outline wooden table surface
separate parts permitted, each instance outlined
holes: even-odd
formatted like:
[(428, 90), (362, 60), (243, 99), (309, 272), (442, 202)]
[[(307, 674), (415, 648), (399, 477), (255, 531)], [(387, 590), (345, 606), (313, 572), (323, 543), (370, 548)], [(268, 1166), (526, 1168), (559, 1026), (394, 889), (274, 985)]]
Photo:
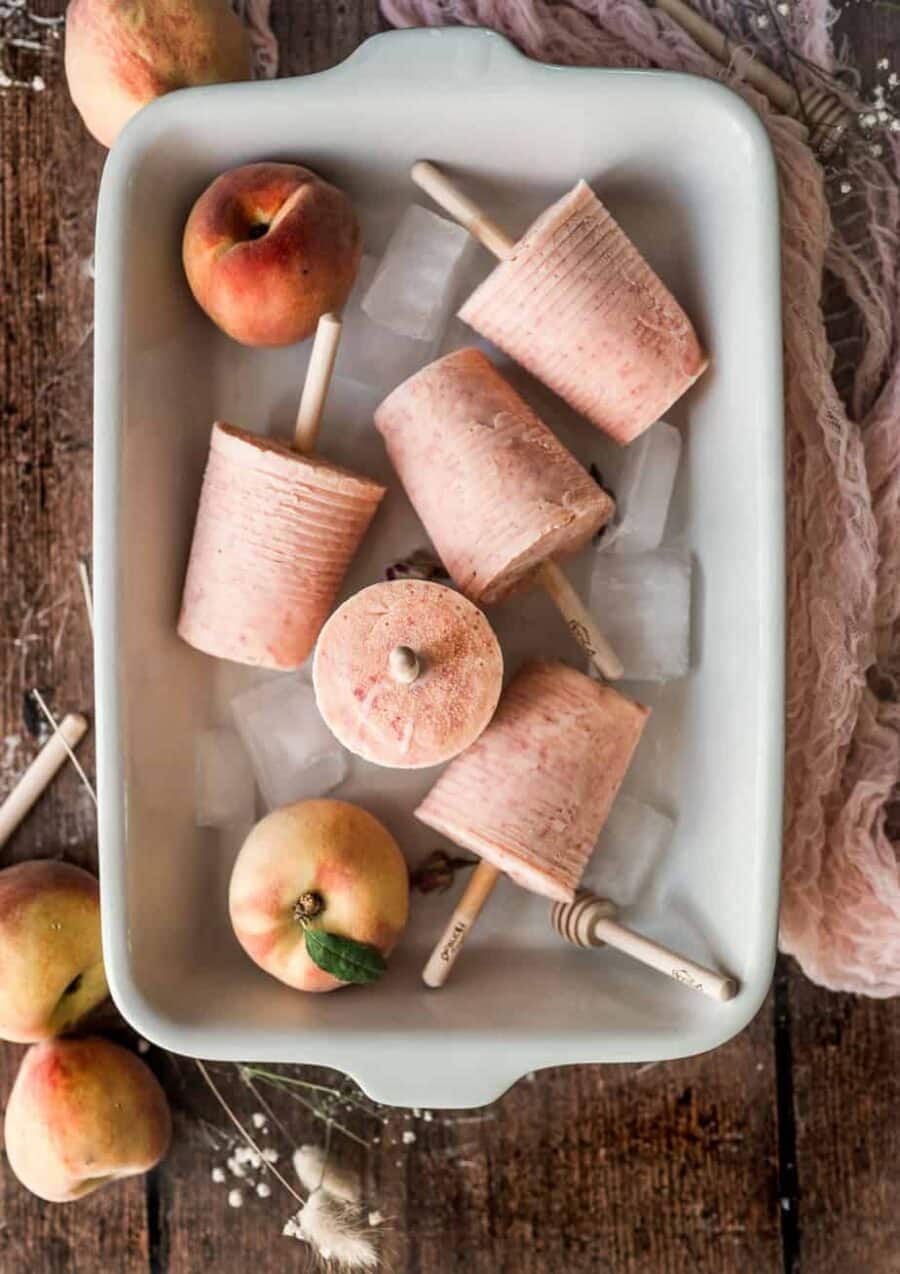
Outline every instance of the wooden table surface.
[[(769, 1274), (800, 1269), (810, 1274), (886, 1274), (900, 1270), (900, 1066), (900, 1005), (823, 992), (783, 960), (763, 1011), (742, 1035), (711, 1055), (667, 1065), (558, 1068), (522, 1082), (488, 1111), (408, 1118), (385, 1111), (386, 1122), (354, 1107), (344, 1116), (368, 1149), (336, 1132), (334, 1153), (361, 1175), (367, 1195), (388, 1220), (385, 1268), (427, 1274), (586, 1274), (601, 1271)], [(102, 153), (86, 134), (68, 101), (58, 52), (28, 64), (47, 83), (44, 91), (13, 89), (0, 93), (2, 156), (2, 299), (0, 455), (0, 733), (4, 783), (35, 751), (35, 720), (23, 697), (37, 684), (59, 711), (92, 703), (90, 639), (76, 579), (76, 558), (90, 549), (92, 283), (88, 266)], [(210, 1170), (225, 1157), (209, 1143), (224, 1122), (193, 1065), (150, 1052), (177, 1111), (177, 1139), (169, 1159), (155, 1171), (69, 1206), (46, 1205), (24, 1192), (0, 1158), (0, 1272), (259, 1271), (309, 1267), (304, 1246), (279, 1236), (289, 1202), (276, 1194), (231, 1208)], [(285, 75), (323, 68), (339, 60), (379, 25), (376, 3), (276, 0), (274, 17)], [(36, 855), (95, 865), (95, 820), (90, 800), (69, 768), (0, 856), (3, 865)], [(870, 80), (877, 59), (887, 54), (900, 70), (900, 17), (889, 8), (858, 2), (847, 7), (840, 22)], [(305, 1107), (276, 1092), (274, 1101), (290, 1132), (279, 1147), (322, 1139), (321, 1124)], [(242, 1113), (250, 1114), (254, 1100), (225, 1068), (220, 1081)], [(21, 1049), (0, 1048), (0, 1092), (12, 1084)], [(48, 0), (41, 13), (62, 12)]]

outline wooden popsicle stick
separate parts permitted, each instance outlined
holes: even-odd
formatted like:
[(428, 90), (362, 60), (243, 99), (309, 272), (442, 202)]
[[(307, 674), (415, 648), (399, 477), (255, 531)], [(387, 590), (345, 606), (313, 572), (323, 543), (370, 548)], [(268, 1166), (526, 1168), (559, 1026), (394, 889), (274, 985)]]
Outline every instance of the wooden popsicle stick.
[(610, 901), (581, 890), (572, 903), (555, 903), (551, 910), (551, 919), (554, 927), (563, 938), (580, 947), (601, 947), (607, 944), (692, 989), (720, 1001), (728, 1001), (738, 993), (735, 979), (720, 974), (654, 941), (632, 931), (615, 920), (616, 907)]
[(54, 733), (24, 772), (0, 808), (0, 846), (6, 842), (50, 783), (69, 755), (66, 745), (70, 748), (75, 748), (87, 732), (88, 724), (85, 718), (79, 714), (68, 714), (60, 723), (58, 731)]
[(425, 966), (422, 976), (426, 985), (435, 989), (443, 986), (458, 956), (464, 942), (498, 880), (501, 874), (498, 869), (481, 860), (475, 869), (446, 927)]
[(411, 168), (411, 177), (415, 184), (428, 195), (498, 259), (504, 260), (511, 256), (515, 248), (515, 241), (490, 216), (465, 194), (437, 167), (429, 161), (419, 160)]
[(318, 323), (297, 415), (293, 443), (294, 449), (304, 455), (312, 455), (315, 449), (326, 399), (341, 336), (342, 322), (337, 315), (328, 313), (322, 316)]
[(620, 659), (598, 627), (593, 617), (558, 564), (548, 559), (540, 567), (537, 574), (538, 581), (546, 591), (558, 609), (571, 633), (604, 678), (611, 680), (621, 679), (624, 674), (624, 667)]
[(389, 671), (392, 678), (400, 684), (411, 685), (420, 675), (421, 668), (420, 661), (414, 650), (408, 646), (401, 645), (392, 649), (389, 655)]
[(812, 88), (801, 93), (793, 86), (745, 48), (731, 39), (683, 0), (654, 0), (655, 7), (663, 11), (694, 40), (696, 44), (726, 67), (733, 63), (740, 75), (766, 96), (777, 109), (808, 125), (810, 143), (824, 155), (834, 148), (850, 121), (850, 113), (835, 95), (822, 88)]

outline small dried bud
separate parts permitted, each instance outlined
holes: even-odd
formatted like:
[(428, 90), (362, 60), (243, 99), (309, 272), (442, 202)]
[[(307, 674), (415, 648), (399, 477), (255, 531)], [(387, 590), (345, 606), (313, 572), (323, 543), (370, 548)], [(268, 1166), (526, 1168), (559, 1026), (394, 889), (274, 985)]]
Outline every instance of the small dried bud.
[(385, 578), (389, 581), (401, 579), (413, 579), (429, 581), (450, 579), (449, 575), (442, 563), (432, 553), (424, 549), (417, 549), (406, 558), (390, 564), (385, 571)]
[(434, 851), (416, 868), (410, 872), (410, 887), (422, 893), (444, 892), (452, 886), (457, 870), (474, 867), (477, 860), (452, 856), (439, 849)]

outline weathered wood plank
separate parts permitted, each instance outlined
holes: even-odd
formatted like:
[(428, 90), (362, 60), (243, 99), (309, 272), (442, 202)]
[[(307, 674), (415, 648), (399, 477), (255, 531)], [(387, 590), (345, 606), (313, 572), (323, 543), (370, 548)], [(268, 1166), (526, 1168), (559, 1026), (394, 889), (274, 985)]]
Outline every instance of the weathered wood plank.
[(272, 0), (272, 26), (279, 43), (281, 76), (298, 75), (325, 69), (343, 60), (367, 37), (384, 27), (376, 0), (309, 0), (302, 4), (293, 4), (285, 0)]
[(767, 1006), (746, 1033), (714, 1054), (681, 1062), (641, 1067), (582, 1067), (551, 1071), (519, 1083), (504, 1099), (470, 1123), (450, 1115), (449, 1123), (416, 1124), (416, 1151), (398, 1169), (389, 1149), (384, 1152), (380, 1168), (383, 1211), (400, 1216), (406, 1239), (399, 1268), (430, 1274), (564, 1271), (568, 1274), (646, 1274), (697, 1271), (773, 1274), (781, 1270), (771, 1047), (771, 1009)]
[(860, 997), (823, 992), (798, 975), (791, 980), (790, 993), (800, 1209), (801, 1268), (814, 1274), (840, 1274), (852, 1270), (866, 1270), (868, 1274), (894, 1274), (900, 1267), (900, 1116), (900, 1005), (895, 1001), (874, 1001)]
[[(37, 747), (23, 718), (23, 693), (37, 683), (60, 713), (71, 706), (90, 711), (92, 695), (90, 642), (75, 570), (76, 557), (90, 547), (91, 333), (92, 284), (85, 264), (91, 255), (96, 191), (103, 154), (85, 133), (67, 98), (58, 47), (54, 56), (21, 58), (21, 73), (42, 75), (47, 90), (11, 89), (0, 94), (2, 186), (0, 193), (0, 284), (2, 288), (0, 470), (0, 753), (20, 768)], [(35, 1269), (44, 1274), (91, 1274), (146, 1269), (147, 1239), (143, 1181), (135, 1180), (69, 1208), (45, 1204), (25, 1193), (0, 1159), (0, 1271)], [(0, 865), (32, 856), (63, 856), (87, 866), (95, 866), (93, 806), (68, 766), (14, 838), (0, 853)], [(0, 1093), (9, 1092), (22, 1049), (0, 1047)], [(84, 746), (81, 759), (92, 771), (92, 748)], [(61, 3), (45, 7), (45, 12), (61, 12)]]

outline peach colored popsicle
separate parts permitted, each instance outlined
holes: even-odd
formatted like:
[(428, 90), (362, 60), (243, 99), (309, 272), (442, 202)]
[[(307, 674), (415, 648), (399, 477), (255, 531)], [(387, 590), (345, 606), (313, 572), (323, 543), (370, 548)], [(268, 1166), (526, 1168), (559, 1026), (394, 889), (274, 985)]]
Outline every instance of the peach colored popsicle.
[(213, 428), (177, 631), (186, 642), (209, 654), (238, 662), (284, 670), (297, 667), (306, 659), (332, 606), (344, 576), (386, 490), (377, 483), (321, 459), (300, 454), (275, 441), (218, 421)]
[(416, 817), (534, 892), (560, 901), (571, 901), (643, 731), (650, 710), (564, 664), (536, 660), (525, 665), (506, 689), (491, 724), (473, 745), (449, 765), (417, 809)]
[(377, 409), (374, 422), (384, 438), (390, 459), (449, 573), (466, 596), (480, 604), (493, 603), (528, 581), (543, 561), (578, 552), (613, 514), (614, 503), (480, 351), (466, 348), (437, 360), (404, 382)]
[(439, 764), (458, 754), (480, 735), (494, 713), (501, 691), (503, 663), (499, 644), (485, 616), (471, 602), (449, 588), (436, 583), (410, 580), (375, 584), (356, 594), (335, 611), (322, 630), (316, 650), (313, 677), (318, 706), (326, 723), (344, 747), (369, 761), (392, 768), (419, 768)]
[(660, 418), (702, 373), (709, 363), (687, 315), (588, 185), (582, 181), (544, 212), (459, 310), (460, 317), (541, 380), (617, 442), (627, 443)]

